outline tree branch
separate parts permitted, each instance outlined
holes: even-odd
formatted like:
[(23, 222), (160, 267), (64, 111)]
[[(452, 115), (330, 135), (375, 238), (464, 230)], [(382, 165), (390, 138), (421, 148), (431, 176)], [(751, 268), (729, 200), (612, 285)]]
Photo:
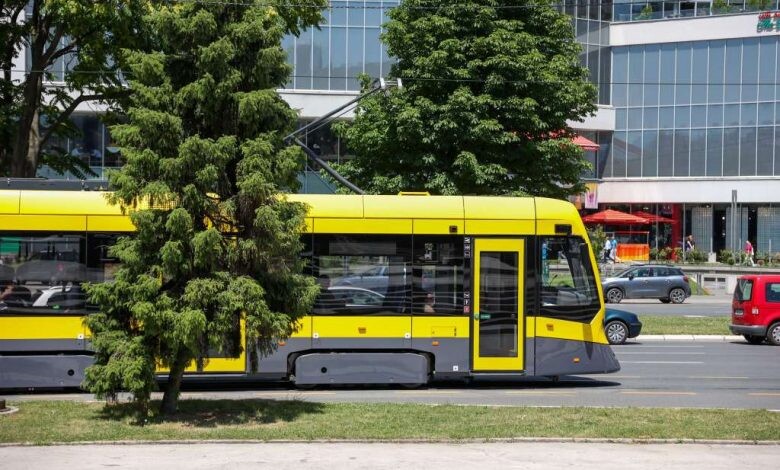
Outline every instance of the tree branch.
[(56, 120), (49, 126), (41, 139), (41, 148), (43, 148), (49, 139), (60, 125), (65, 122), (81, 103), (89, 101), (97, 101), (109, 98), (114, 98), (129, 93), (129, 90), (122, 90), (122, 91), (111, 93), (104, 93), (88, 95), (81, 95), (76, 98), (64, 109), (60, 112)]

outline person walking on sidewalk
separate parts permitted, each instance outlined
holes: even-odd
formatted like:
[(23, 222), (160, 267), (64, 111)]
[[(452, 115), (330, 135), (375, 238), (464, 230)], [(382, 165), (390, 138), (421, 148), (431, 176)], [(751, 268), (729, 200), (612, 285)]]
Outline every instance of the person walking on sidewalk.
[(746, 240), (744, 249), (746, 260), (745, 258), (745, 263), (750, 265), (751, 266), (755, 266), (754, 259), (753, 260), (754, 254), (754, 249), (752, 243), (748, 240)]

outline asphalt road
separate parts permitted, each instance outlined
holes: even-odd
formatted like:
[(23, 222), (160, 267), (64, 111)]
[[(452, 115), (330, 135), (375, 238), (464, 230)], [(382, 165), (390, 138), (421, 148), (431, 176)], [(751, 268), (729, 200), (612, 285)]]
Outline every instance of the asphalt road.
[[(780, 410), (780, 348), (768, 345), (754, 346), (741, 341), (727, 342), (645, 341), (631, 343), (614, 348), (623, 368), (619, 373), (606, 375), (563, 376), (557, 383), (544, 379), (478, 381), (468, 385), (453, 383), (437, 383), (425, 388), (409, 390), (387, 387), (326, 388), (310, 390), (295, 390), (288, 385), (260, 384), (250, 387), (226, 389), (191, 389), (181, 394), (185, 398), (221, 399), (290, 399), (323, 402), (404, 402), (439, 404), (447, 403), (481, 405), (667, 407), (762, 409)], [(93, 400), (92, 395), (77, 393), (58, 393), (54, 394), (4, 395), (10, 401), (40, 399)]]

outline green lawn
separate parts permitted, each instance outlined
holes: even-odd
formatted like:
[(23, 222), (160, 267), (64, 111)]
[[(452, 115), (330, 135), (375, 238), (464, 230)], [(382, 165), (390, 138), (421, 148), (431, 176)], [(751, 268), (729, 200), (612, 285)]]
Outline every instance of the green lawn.
[(731, 335), (728, 326), (730, 322), (730, 317), (699, 317), (693, 318), (677, 316), (640, 315), (639, 318), (643, 325), (640, 336), (653, 334), (678, 335)]
[(206, 439), (316, 440), (338, 439), (355, 440), (369, 439), (384, 440), (412, 439), (417, 440), (476, 439), (532, 437), (667, 439), (737, 439), (755, 441), (780, 440), (780, 413), (771, 413), (764, 410), (714, 410), (626, 408), (559, 408), (503, 407), (406, 404), (330, 404), (299, 401), (237, 400), (193, 400), (182, 400), (180, 414), (167, 420), (153, 415), (144, 427), (133, 423), (128, 405), (105, 406), (101, 403), (85, 403), (65, 401), (35, 401), (15, 403), (21, 410), (17, 413), (0, 417), (0, 442), (22, 442), (40, 444), (60, 442), (129, 440)]

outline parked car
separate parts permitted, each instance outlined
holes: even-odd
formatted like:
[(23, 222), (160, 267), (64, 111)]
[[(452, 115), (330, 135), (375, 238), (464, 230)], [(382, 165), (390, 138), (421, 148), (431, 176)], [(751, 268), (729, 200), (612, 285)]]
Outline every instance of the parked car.
[(639, 319), (635, 314), (626, 311), (613, 308), (607, 306), (604, 321), (604, 327), (605, 333), (610, 344), (624, 344), (628, 338), (633, 338), (639, 335), (642, 327), (642, 324)]
[(624, 299), (656, 298), (665, 303), (673, 303), (678, 304), (683, 302), (692, 294), (687, 278), (679, 267), (663, 265), (637, 265), (629, 268), (615, 276), (607, 278), (601, 281), (606, 303), (618, 303)]
[(729, 327), (732, 333), (744, 336), (749, 344), (759, 344), (766, 341), (774, 345), (780, 345), (780, 275), (745, 275), (738, 278), (732, 302), (732, 321)]

